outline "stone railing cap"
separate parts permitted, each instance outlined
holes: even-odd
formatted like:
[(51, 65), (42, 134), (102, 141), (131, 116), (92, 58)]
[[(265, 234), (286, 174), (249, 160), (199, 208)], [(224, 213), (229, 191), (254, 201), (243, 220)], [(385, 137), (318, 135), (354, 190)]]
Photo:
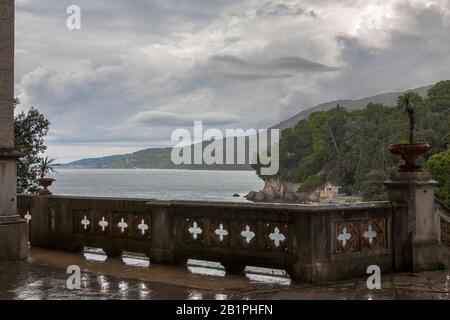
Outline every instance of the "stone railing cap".
[(146, 206), (163, 207), (190, 206), (191, 207), (217, 207), (257, 209), (268, 210), (275, 209), (279, 209), (288, 211), (307, 212), (313, 213), (318, 212), (332, 212), (344, 210), (346, 211), (382, 208), (388, 208), (392, 207), (391, 201), (364, 202), (349, 204), (297, 204), (275, 203), (265, 203), (243, 202), (209, 201), (187, 200), (153, 200), (153, 201), (146, 202)]

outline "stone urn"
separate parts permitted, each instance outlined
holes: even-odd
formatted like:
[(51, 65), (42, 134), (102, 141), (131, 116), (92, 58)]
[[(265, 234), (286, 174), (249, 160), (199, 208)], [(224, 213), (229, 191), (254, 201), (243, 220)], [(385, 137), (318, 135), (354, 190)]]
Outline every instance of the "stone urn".
[(430, 149), (430, 145), (427, 143), (409, 143), (407, 144), (395, 144), (390, 146), (389, 150), (392, 154), (400, 156), (404, 161), (404, 162), (399, 168), (398, 172), (418, 172), (422, 171), (422, 167), (420, 165), (416, 164), (416, 160)]
[(44, 188), (39, 194), (39, 195), (44, 196), (52, 195), (52, 194), (48, 189), (48, 187), (52, 185), (52, 183), (56, 180), (53, 178), (41, 178), (37, 180), (38, 184)]

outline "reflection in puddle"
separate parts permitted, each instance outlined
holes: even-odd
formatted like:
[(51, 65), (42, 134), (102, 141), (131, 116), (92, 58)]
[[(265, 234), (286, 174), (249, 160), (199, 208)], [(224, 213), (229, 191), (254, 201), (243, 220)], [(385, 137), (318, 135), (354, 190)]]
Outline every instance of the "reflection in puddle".
[(193, 274), (208, 276), (225, 277), (226, 273), (225, 268), (218, 262), (205, 261), (201, 260), (189, 259), (187, 263), (187, 267), (189, 271)]
[(216, 294), (215, 296), (215, 300), (227, 300), (228, 296), (225, 294)]
[(99, 275), (97, 278), (97, 280), (100, 286), (100, 292), (103, 293), (103, 294), (108, 292), (110, 284), (109, 283), (104, 275)]
[(129, 287), (127, 282), (123, 281), (120, 281), (119, 285), (118, 286), (120, 291), (124, 291), (128, 290), (128, 286)]
[(38, 280), (28, 284), (23, 284), (19, 285), (16, 289), (12, 290), (16, 293), (15, 299), (22, 300), (41, 300), (43, 299), (42, 290), (44, 283), (42, 280)]
[(247, 266), (245, 270), (245, 275), (250, 281), (255, 282), (271, 284), (290, 285), (291, 281), (290, 277), (285, 270), (266, 268)]
[(104, 251), (101, 248), (85, 247), (83, 251), (83, 254), (86, 260), (93, 262), (102, 262), (106, 261), (108, 257)]
[(150, 261), (148, 257), (143, 254), (127, 252), (122, 253), (122, 261), (126, 264), (124, 265), (135, 267), (143, 267), (145, 268), (150, 266)]
[(89, 285), (89, 280), (88, 276), (84, 274), (83, 276), (82, 274), (81, 281), (81, 286), (85, 288), (87, 288)]
[(122, 299), (127, 299), (129, 294), (129, 287), (128, 283), (124, 281), (120, 281), (118, 285), (119, 290), (119, 294), (120, 294)]
[(190, 300), (202, 300), (203, 298), (203, 297), (202, 293), (200, 293), (193, 291), (195, 292), (190, 293), (187, 299)]
[(140, 299), (144, 299), (147, 298), (152, 291), (149, 289), (145, 283), (141, 283), (139, 286), (140, 289), (139, 292)]

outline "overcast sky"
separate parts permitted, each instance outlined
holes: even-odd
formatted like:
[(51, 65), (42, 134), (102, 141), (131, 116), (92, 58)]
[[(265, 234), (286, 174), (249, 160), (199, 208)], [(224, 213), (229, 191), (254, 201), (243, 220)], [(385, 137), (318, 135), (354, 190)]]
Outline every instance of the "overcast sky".
[[(354, 98), (416, 87), (450, 78), (450, 0), (377, 1), (339, 0), (265, 1), (245, 0), (16, 0), (16, 95), (22, 99), (21, 109), (36, 106), (52, 123), (48, 140), (48, 154), (62, 162), (81, 158), (126, 153), (149, 147), (171, 146), (170, 133), (177, 128), (192, 128), (194, 120), (202, 120), (206, 126), (218, 128), (266, 128), (318, 103), (341, 98)], [(67, 7), (74, 3), (81, 8), (82, 30), (67, 30)]]

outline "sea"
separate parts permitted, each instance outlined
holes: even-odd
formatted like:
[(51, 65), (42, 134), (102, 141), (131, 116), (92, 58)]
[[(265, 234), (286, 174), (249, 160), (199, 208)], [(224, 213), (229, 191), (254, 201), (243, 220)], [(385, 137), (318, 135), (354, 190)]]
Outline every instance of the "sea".
[[(247, 201), (243, 197), (250, 191), (256, 191), (261, 189), (265, 183), (252, 171), (229, 171), (158, 169), (57, 169), (57, 173), (52, 175), (56, 180), (49, 189), (56, 195), (99, 197), (113, 197), (143, 199), (178, 200), (197, 200), (202, 199), (212, 201)], [(240, 197), (233, 197), (236, 193)]]

